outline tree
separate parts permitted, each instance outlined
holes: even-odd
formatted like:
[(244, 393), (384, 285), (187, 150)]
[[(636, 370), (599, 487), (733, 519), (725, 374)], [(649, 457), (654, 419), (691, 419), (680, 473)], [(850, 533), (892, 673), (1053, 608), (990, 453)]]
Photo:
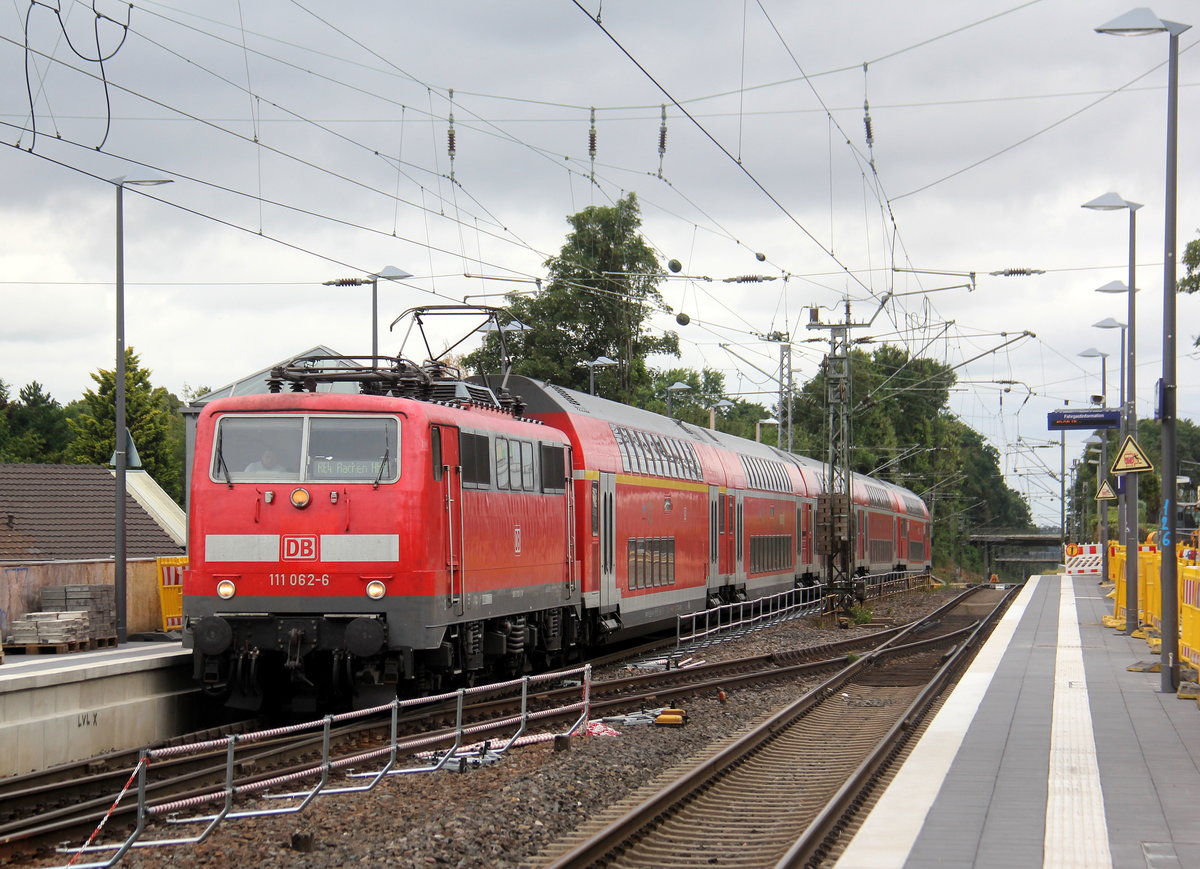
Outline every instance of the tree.
[(9, 404), (9, 388), (6, 382), (0, 377), (0, 462), (8, 462), (13, 461), (8, 452), (9, 428), (8, 418)]
[[(982, 558), (969, 545), (969, 531), (980, 528), (1031, 529), (1029, 506), (1019, 494), (1008, 487), (1001, 472), (998, 451), (947, 409), (955, 375), (949, 367), (932, 359), (913, 358), (901, 348), (885, 344), (869, 354), (860, 350), (851, 350), (851, 422), (853, 446), (849, 460), (853, 471), (883, 478), (914, 491), (926, 501), (933, 516), (934, 563), (961, 562), (977, 567)], [(826, 378), (820, 373), (801, 388), (792, 406), (798, 451), (825, 460), (828, 423)]]
[[(141, 367), (139, 358), (131, 348), (126, 348), (126, 420), (144, 469), (179, 503), (182, 496), (182, 458), (172, 441), (171, 432), (179, 401), (162, 389), (153, 387), (150, 381), (150, 371)], [(76, 437), (66, 451), (67, 462), (108, 465), (114, 450), (115, 408), (115, 370), (102, 370), (89, 376), (97, 385), (96, 391), (88, 390), (79, 403), (78, 416), (67, 420)]]
[[(1189, 242), (1186, 246), (1182, 259), (1185, 269), (1185, 276), (1177, 282), (1177, 291), (1183, 293), (1194, 293), (1200, 291), (1200, 239)], [(1200, 337), (1195, 342), (1200, 346)]]
[(62, 406), (44, 391), (40, 383), (34, 381), (21, 388), (18, 402), (8, 404), (7, 408), (8, 428), (8, 446), (6, 451), (10, 461), (59, 463), (72, 436)]
[[(651, 386), (652, 379), (645, 360), (651, 354), (679, 355), (678, 338), (673, 332), (655, 336), (645, 324), (652, 311), (666, 307), (658, 288), (664, 274), (653, 251), (639, 233), (641, 220), (635, 194), (631, 193), (612, 206), (592, 206), (566, 219), (572, 228), (559, 254), (547, 260), (547, 285), (535, 295), (509, 294), (508, 311), (527, 331), (505, 333), (514, 361), (513, 372), (584, 391), (588, 390), (588, 366), (581, 364), (604, 355), (617, 361), (615, 368), (596, 368), (597, 389), (608, 398), (628, 402)], [(480, 350), (466, 358), (467, 365), (495, 370), (498, 357), (498, 340), (490, 334)]]

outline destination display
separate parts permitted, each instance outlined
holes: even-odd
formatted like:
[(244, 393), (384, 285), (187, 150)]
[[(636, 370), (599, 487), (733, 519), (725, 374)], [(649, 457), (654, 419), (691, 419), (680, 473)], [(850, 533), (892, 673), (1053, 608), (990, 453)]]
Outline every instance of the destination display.
[(1120, 428), (1120, 410), (1103, 408), (1102, 409), (1087, 409), (1052, 411), (1048, 413), (1048, 430), (1071, 429), (1097, 429)]

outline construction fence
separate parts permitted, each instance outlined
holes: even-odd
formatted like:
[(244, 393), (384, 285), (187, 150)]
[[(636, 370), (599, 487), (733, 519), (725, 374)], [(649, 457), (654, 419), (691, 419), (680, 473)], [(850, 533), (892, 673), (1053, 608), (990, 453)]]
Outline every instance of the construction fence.
[[(1177, 595), (1176, 606), (1178, 611), (1180, 663), (1195, 669), (1200, 668), (1200, 559), (1200, 551), (1190, 547), (1177, 549)], [(1161, 552), (1155, 544), (1145, 544), (1137, 546), (1137, 610), (1133, 636), (1145, 639), (1153, 653), (1160, 652), (1163, 619), (1161, 585)], [(1105, 625), (1124, 631), (1128, 629), (1129, 614), (1126, 605), (1126, 565), (1128, 557), (1126, 547), (1118, 544), (1109, 544), (1108, 578), (1114, 585), (1108, 597), (1114, 600), (1113, 614), (1104, 618)]]

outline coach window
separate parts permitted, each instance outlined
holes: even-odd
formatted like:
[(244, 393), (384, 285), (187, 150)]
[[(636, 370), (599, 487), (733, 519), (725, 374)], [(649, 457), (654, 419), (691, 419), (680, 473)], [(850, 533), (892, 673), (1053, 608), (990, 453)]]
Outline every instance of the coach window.
[(599, 533), (600, 505), (599, 481), (591, 481), (591, 533), (593, 537), (598, 537)]

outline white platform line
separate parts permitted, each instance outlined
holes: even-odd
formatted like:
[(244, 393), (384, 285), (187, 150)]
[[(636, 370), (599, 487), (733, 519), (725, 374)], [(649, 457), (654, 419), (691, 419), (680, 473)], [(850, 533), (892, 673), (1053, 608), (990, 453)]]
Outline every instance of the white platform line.
[(903, 867), (980, 704), (1042, 577), (1034, 576), (1029, 579), (953, 691), (837, 863), (838, 869), (899, 869)]
[(1109, 869), (1112, 865), (1080, 637), (1073, 583), (1071, 577), (1063, 577), (1060, 589), (1059, 616), (1049, 763), (1044, 846), (1044, 867), (1081, 869)]

